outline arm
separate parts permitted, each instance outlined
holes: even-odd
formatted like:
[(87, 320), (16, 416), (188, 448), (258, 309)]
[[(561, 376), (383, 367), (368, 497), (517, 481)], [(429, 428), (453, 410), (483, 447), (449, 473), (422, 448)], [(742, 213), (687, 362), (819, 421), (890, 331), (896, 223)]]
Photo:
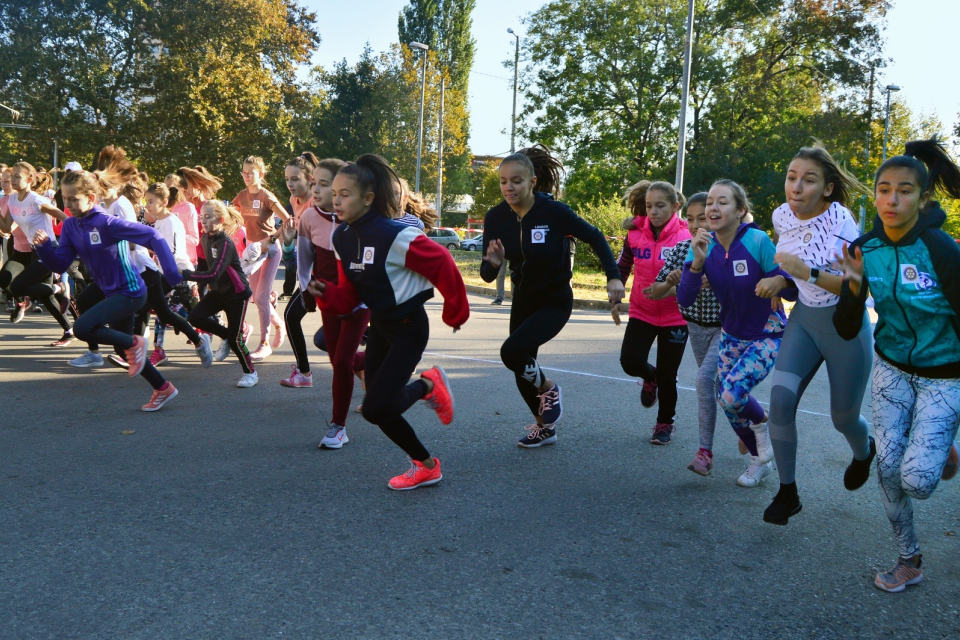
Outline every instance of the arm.
[(469, 318), (469, 305), (462, 277), (449, 251), (419, 233), (407, 247), (404, 266), (428, 279), (440, 292), (444, 299), (443, 312), (442, 316), (444, 323), (458, 330)]
[(602, 265), (608, 281), (615, 280), (621, 280), (621, 272), (617, 262), (603, 233), (596, 227), (590, 224), (578, 216), (569, 207), (563, 206), (567, 217), (565, 235), (570, 235), (589, 244), (597, 255)]
[[(495, 240), (499, 240), (499, 236), (494, 235), (494, 231), (495, 221), (491, 223), (491, 213), (492, 209), (485, 214), (484, 227), (481, 246), (481, 255), (487, 258), (490, 244)], [(486, 258), (481, 261), (480, 276), (484, 281), (489, 283), (494, 281), (498, 277), (500, 266), (493, 267)]]
[(62, 234), (60, 243), (58, 244), (47, 236), (44, 231), (40, 231), (37, 235), (43, 234), (44, 238), (41, 242), (36, 243), (34, 247), (40, 260), (47, 269), (54, 273), (65, 273), (77, 257), (77, 251), (71, 242), (68, 234)]
[(55, 206), (50, 204), (41, 204), (40, 208), (42, 212), (47, 214), (56, 219), (62, 221), (66, 220), (69, 216), (65, 213)]
[(315, 261), (315, 252), (313, 243), (308, 236), (302, 234), (297, 236), (297, 253), (296, 255), (298, 280), (302, 291), (305, 292), (308, 285), (311, 279)]
[(9, 212), (3, 209), (0, 209), (0, 232), (7, 234), (12, 233), (13, 223), (12, 216), (9, 215)]
[(948, 301), (955, 314), (960, 318), (960, 246), (942, 230), (927, 230), (922, 237), (929, 251), (935, 272), (944, 296)]
[(682, 307), (691, 307), (696, 300), (702, 286), (703, 278), (702, 271), (696, 272), (691, 270), (692, 262), (684, 263), (684, 265), (680, 281), (676, 288), (677, 304)]
[(840, 297), (833, 316), (833, 324), (841, 338), (848, 341), (856, 338), (862, 327), (868, 288), (864, 286), (860, 288), (859, 294), (853, 294), (849, 280), (843, 279)]
[(620, 280), (626, 285), (632, 271), (634, 259), (628, 238), (624, 238), (624, 240), (618, 262), (617, 261)]
[(339, 282), (335, 284), (324, 280), (312, 280), (308, 286), (308, 293), (314, 295), (318, 306), (321, 310), (338, 315), (347, 315), (354, 311), (362, 302), (360, 295), (355, 286), (347, 277), (343, 269), (342, 261), (338, 260)]
[(108, 226), (115, 238), (143, 246), (151, 250), (156, 256), (166, 279), (169, 284), (174, 286), (183, 280), (171, 250), (162, 236), (157, 230), (143, 224), (131, 222), (118, 218), (107, 216)]
[(199, 272), (191, 271), (185, 271), (183, 274), (183, 279), (198, 282), (207, 282), (212, 283), (222, 276), (231, 263), (237, 247), (233, 246), (233, 251), (228, 251), (228, 244), (232, 246), (232, 243), (225, 236), (221, 241), (218, 252), (219, 258), (216, 263), (209, 262), (210, 250), (215, 246), (213, 241), (208, 240), (209, 245), (204, 248), (205, 252), (208, 257), (208, 264), (212, 267), (206, 271)]
[(186, 223), (184, 223), (187, 245), (194, 247), (198, 246), (200, 242), (200, 236), (198, 220), (198, 215), (195, 207), (191, 204), (188, 213), (188, 219)]
[(290, 214), (287, 211), (280, 203), (280, 202), (274, 199), (271, 203), (270, 211), (284, 222), (291, 218)]

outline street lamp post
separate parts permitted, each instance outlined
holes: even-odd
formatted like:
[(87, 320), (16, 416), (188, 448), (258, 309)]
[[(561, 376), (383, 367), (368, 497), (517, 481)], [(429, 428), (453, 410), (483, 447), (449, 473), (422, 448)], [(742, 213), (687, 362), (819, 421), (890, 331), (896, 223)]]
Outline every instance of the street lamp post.
[(887, 85), (885, 89), (887, 94), (885, 123), (882, 162), (885, 162), (887, 157), (887, 151), (889, 127), (890, 113), (891, 93), (900, 91), (900, 87), (896, 85)]
[(427, 52), (430, 46), (417, 42), (411, 42), (409, 46), (413, 49), (422, 51), (422, 77), (421, 96), (419, 118), (418, 141), (415, 182), (415, 192), (419, 192), (422, 151), (424, 109), (426, 76)]
[(695, 5), (695, 0), (689, 0), (687, 21), (682, 84), (681, 107), (679, 119), (679, 133), (677, 163), (675, 182), (676, 188), (682, 192), (684, 175), (685, 157), (686, 123), (686, 118), (688, 107), (691, 70)]
[(513, 86), (513, 109), (512, 116), (511, 139), (511, 153), (515, 152), (516, 123), (517, 101), (518, 77), (519, 51), (519, 35), (514, 32), (512, 28), (508, 28), (507, 32), (516, 38), (515, 49), (514, 79)]
[[(439, 119), (438, 146), (438, 168), (437, 187), (436, 202), (437, 224), (439, 226), (442, 219), (442, 203), (443, 181), (443, 157), (444, 123), (445, 91), (445, 75), (441, 74), (440, 109)], [(456, 69), (457, 63), (452, 61), (450, 68), (451, 73)]]

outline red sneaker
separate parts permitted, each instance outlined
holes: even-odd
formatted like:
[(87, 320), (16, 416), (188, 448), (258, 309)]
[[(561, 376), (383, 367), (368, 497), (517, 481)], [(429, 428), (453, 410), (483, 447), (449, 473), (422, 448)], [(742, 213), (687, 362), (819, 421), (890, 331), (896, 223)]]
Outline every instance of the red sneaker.
[(157, 411), (161, 408), (169, 401), (178, 395), (178, 390), (169, 381), (160, 389), (154, 391), (150, 401), (141, 408), (143, 412), (153, 412)]
[(156, 367), (166, 362), (167, 361), (167, 357), (164, 350), (161, 348), (155, 348), (151, 354), (149, 358), (152, 365)]
[(142, 370), (147, 358), (147, 341), (142, 335), (133, 335), (134, 344), (124, 352), (125, 358), (129, 366), (128, 374), (132, 377), (138, 375)]
[(435, 410), (442, 424), (447, 425), (452, 422), (454, 415), (454, 400), (444, 370), (439, 367), (434, 367), (423, 372), (420, 377), (430, 380), (434, 385), (433, 390), (424, 397), (424, 401), (433, 409)]
[(408, 471), (391, 479), (388, 484), (389, 488), (395, 490), (409, 490), (438, 483), (442, 479), (441, 466), (439, 458), (433, 458), (436, 463), (433, 469), (429, 469), (422, 463), (415, 460), (411, 460), (411, 466)]

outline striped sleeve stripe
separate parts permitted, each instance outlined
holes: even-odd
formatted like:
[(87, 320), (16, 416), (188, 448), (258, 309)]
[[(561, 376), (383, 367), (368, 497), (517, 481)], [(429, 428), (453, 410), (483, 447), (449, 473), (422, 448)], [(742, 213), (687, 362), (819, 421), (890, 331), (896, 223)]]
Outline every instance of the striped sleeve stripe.
[(397, 234), (389, 250), (385, 263), (385, 271), (397, 305), (402, 304), (422, 292), (432, 289), (432, 284), (423, 276), (405, 267), (407, 252), (411, 243), (419, 236), (424, 234), (414, 227), (408, 227)]

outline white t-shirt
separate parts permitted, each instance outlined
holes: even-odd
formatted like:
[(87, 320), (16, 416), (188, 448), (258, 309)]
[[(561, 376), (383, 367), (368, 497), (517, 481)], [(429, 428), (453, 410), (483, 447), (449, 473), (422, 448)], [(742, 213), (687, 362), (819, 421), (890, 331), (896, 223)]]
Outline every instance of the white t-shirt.
[[(842, 252), (844, 243), (850, 244), (860, 236), (857, 225), (850, 211), (840, 203), (832, 203), (825, 212), (814, 218), (807, 220), (799, 220), (787, 204), (783, 204), (774, 212), (772, 217), (774, 228), (779, 237), (776, 251), (790, 253), (800, 258), (807, 266), (836, 275), (842, 275), (841, 271), (833, 267)], [(799, 300), (804, 304), (811, 307), (824, 307), (836, 305), (839, 297), (807, 281), (795, 280), (799, 290)]]
[[(138, 219), (135, 209), (128, 199), (124, 196), (120, 196), (116, 201), (107, 208), (106, 213), (113, 216), (132, 222), (137, 223)], [(150, 256), (149, 251), (144, 247), (130, 243), (131, 249), (131, 254), (133, 254), (135, 263), (140, 273), (146, 268), (159, 272), (159, 268)]]
[(186, 240), (186, 234), (184, 225), (176, 215), (171, 214), (166, 218), (155, 222), (153, 226), (159, 232), (166, 242), (174, 256), (177, 265), (180, 270), (193, 269), (193, 265), (187, 253)]
[(23, 201), (19, 200), (18, 192), (14, 191), (7, 197), (7, 205), (11, 218), (23, 232), (31, 243), (36, 232), (41, 229), (45, 231), (49, 238), (53, 239), (55, 235), (53, 229), (53, 217), (41, 211), (41, 205), (49, 205), (50, 201), (46, 198), (33, 192), (29, 192)]

